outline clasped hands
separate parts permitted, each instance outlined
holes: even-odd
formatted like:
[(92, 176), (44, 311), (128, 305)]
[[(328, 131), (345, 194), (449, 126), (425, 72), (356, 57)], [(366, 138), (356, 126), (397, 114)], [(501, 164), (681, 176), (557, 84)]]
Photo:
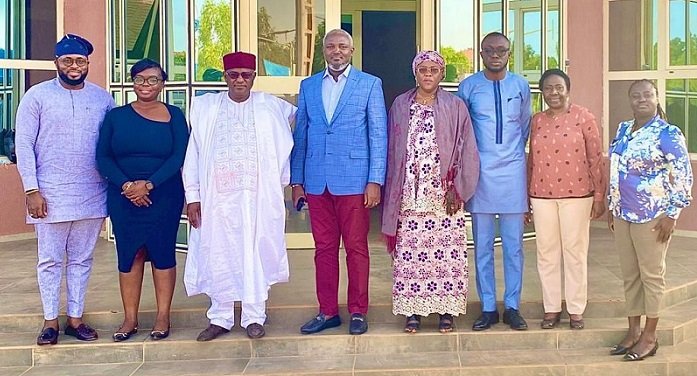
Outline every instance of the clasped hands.
[(122, 185), (122, 190), (121, 194), (125, 196), (134, 205), (138, 207), (146, 207), (151, 206), (152, 202), (148, 196), (150, 191), (146, 186), (147, 181), (143, 180), (138, 180), (131, 182), (127, 182)]

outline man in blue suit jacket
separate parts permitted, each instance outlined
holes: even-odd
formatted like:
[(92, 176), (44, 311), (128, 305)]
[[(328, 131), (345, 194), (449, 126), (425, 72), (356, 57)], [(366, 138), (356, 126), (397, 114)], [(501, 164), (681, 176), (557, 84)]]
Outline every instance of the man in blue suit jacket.
[(291, 183), (295, 205), (301, 199), (307, 199), (315, 244), (316, 288), (319, 305), (319, 314), (300, 329), (306, 335), (341, 325), (338, 311), (339, 255), (340, 238), (343, 238), (347, 257), (348, 283), (348, 309), (351, 315), (350, 334), (363, 334), (367, 329), (369, 261), (368, 236), (371, 209), (380, 203), (380, 191), (385, 179), (387, 140), (386, 112), (381, 80), (358, 70), (349, 63), (354, 50), (352, 37), (340, 28), (328, 32), (324, 38), (323, 53), (329, 68), (302, 81), (299, 94), (293, 150), (291, 156)]

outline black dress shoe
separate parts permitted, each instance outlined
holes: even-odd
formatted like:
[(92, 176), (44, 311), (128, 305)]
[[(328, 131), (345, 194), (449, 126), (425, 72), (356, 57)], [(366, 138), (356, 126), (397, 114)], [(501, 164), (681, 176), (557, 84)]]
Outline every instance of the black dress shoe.
[(302, 326), (300, 330), (302, 334), (312, 334), (320, 332), (326, 329), (336, 327), (341, 325), (341, 320), (338, 314), (328, 319), (326, 317), (324, 314), (320, 313), (314, 318)]
[(472, 329), (475, 331), (480, 331), (488, 329), (493, 325), (499, 322), (499, 315), (497, 311), (491, 312), (482, 312), (481, 316), (474, 322)]
[(503, 317), (503, 321), (505, 324), (509, 324), (512, 329), (519, 330), (527, 330), (528, 326), (526, 322), (520, 314), (518, 310), (513, 308), (509, 308), (505, 310)]
[(368, 329), (368, 323), (365, 315), (359, 313), (355, 313), (351, 315), (351, 320), (349, 329), (349, 333), (353, 335), (359, 335), (365, 333)]
[(83, 323), (76, 328), (69, 325), (68, 324), (64, 332), (65, 335), (72, 336), (82, 341), (94, 341), (98, 339), (98, 334), (94, 329)]
[(40, 334), (37, 338), (37, 345), (53, 345), (57, 344), (59, 332), (60, 330), (49, 327), (42, 329)]
[(198, 335), (197, 340), (201, 342), (210, 341), (216, 338), (221, 335), (229, 332), (229, 330), (214, 324), (211, 324)]

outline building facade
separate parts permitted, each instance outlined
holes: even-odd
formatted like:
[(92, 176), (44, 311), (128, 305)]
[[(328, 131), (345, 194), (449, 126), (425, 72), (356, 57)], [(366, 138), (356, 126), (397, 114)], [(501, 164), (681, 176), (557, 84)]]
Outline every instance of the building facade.
[[(96, 47), (91, 59), (89, 79), (109, 90), (120, 105), (135, 98), (128, 71), (132, 64), (145, 57), (160, 61), (171, 76), (162, 98), (186, 111), (191, 97), (210, 91), (224, 90), (221, 56), (236, 49), (252, 52), (258, 55), (258, 77), (254, 87), (294, 101), (302, 78), (324, 69), (321, 42), (326, 29), (343, 28), (353, 34), (355, 47), (353, 65), (382, 78), (388, 104), (400, 93), (414, 85), (410, 64), (417, 49), (438, 49), (447, 59), (445, 88), (454, 90), (460, 80), (481, 69), (477, 42), (490, 31), (503, 31), (512, 40), (511, 70), (527, 78), (533, 90), (533, 110), (538, 111), (544, 107), (536, 82), (547, 68), (566, 69), (573, 81), (572, 100), (589, 108), (601, 122), (606, 147), (620, 120), (631, 118), (626, 89), (633, 79), (646, 78), (654, 80), (671, 121), (684, 130), (691, 153), (697, 151), (697, 0), (275, 0), (42, 0), (40, 8), (37, 0), (0, 0), (0, 127), (6, 132), (14, 127), (14, 112), (23, 92), (32, 85), (54, 75), (52, 46), (63, 33), (71, 32), (86, 36)], [(0, 235), (28, 230), (22, 225), (23, 200), (15, 169), (0, 169), (0, 204), (14, 210), (14, 219), (0, 219)], [(306, 242), (309, 230), (304, 213), (289, 213), (288, 241)], [(697, 234), (697, 208), (686, 209), (678, 227), (687, 234)]]

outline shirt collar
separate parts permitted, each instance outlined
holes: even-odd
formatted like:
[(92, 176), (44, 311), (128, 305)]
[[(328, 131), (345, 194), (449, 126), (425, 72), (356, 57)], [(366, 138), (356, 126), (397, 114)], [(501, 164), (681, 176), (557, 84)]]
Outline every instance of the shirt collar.
[[(352, 66), (350, 63), (345, 70), (344, 70), (340, 76), (345, 76), (343, 77), (348, 78)], [(327, 67), (324, 72), (323, 79), (329, 76), (331, 76), (329, 72), (329, 68)]]

